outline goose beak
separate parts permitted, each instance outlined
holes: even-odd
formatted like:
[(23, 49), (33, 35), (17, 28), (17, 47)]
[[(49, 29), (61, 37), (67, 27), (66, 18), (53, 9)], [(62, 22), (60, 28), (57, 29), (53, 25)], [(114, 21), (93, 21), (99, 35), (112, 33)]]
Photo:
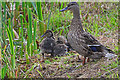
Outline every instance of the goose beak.
[(65, 8), (59, 11), (61, 11), (62, 12), (68, 9), (68, 7)]

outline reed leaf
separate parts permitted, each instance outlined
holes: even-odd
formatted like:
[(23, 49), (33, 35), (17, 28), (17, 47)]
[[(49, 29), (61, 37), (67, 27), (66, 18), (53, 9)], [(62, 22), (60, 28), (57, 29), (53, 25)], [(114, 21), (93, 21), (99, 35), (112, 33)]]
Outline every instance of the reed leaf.
[(22, 58), (23, 56), (23, 52), (24, 48), (23, 44), (24, 40), (23, 33), (23, 15), (20, 15), (21, 23), (21, 42), (22, 40), (21, 45), (21, 51), (20, 54)]
[(10, 15), (10, 19), (11, 19), (9, 23), (11, 23), (10, 26), (11, 24), (11, 29), (9, 25), (9, 27), (11, 30), (10, 29), (11, 33), (13, 39), (14, 38), (13, 29), (13, 19), (14, 15), (13, 17), (14, 13), (13, 10), (14, 6), (14, 2), (12, 2), (12, 10), (10, 14), (12, 15)]
[(14, 48), (12, 36), (10, 31), (8, 27), (5, 25), (7, 32), (7, 33), (9, 40), (11, 53), (11, 61), (12, 69), (13, 71), (12, 76), (15, 77), (15, 72), (14, 74), (15, 66), (15, 57)]
[[(18, 25), (18, 19), (17, 19), (20, 14), (19, 8), (20, 10), (19, 6), (20, 8), (20, 2), (13, 3), (15, 4), (15, 8), (13, 4), (13, 7), (16, 9), (12, 11), (14, 11), (14, 12), (13, 25), (15, 29)], [(17, 29), (16, 28), (16, 30), (17, 30)]]
[(37, 22), (38, 21), (34, 20), (34, 35), (33, 39), (34, 43), (34, 50), (37, 49), (36, 40), (36, 32)]
[(0, 77), (3, 79), (5, 75), (5, 71), (4, 68), (5, 67), (1, 68), (0, 73), (1, 71), (1, 76)]
[[(7, 44), (6, 39), (6, 29), (3, 25), (2, 28), (4, 32), (3, 35), (4, 37), (3, 38), (5, 45)], [(3, 14), (4, 15), (6, 15), (6, 6), (5, 2), (2, 2), (2, 6), (4, 11)], [(6, 20), (7, 22), (6, 16), (2, 16), (2, 21), (4, 24)]]
[(51, 15), (51, 10), (52, 12), (53, 7), (52, 7), (54, 3), (52, 1), (51, 4), (51, 9), (50, 13), (48, 17), (47, 29), (50, 29), (51, 31), (52, 27), (49, 27)]
[(26, 16), (25, 9), (26, 5), (25, 7), (25, 2), (22, 2), (22, 7), (24, 19)]
[(44, 29), (43, 19), (42, 12), (41, 2), (37, 2), (37, 10), (38, 14), (37, 12), (38, 18), (40, 20), (39, 25), (40, 29), (39, 27), (40, 30), (40, 33), (43, 34), (45, 30)]
[(28, 36), (30, 40), (30, 43), (32, 43), (32, 18), (31, 13), (31, 9), (27, 10), (29, 11), (28, 14), (29, 25), (28, 29), (29, 27), (29, 31)]
[(30, 41), (30, 56), (32, 56), (33, 52), (32, 48), (33, 50), (32, 45), (32, 18), (31, 13), (31, 9), (29, 9), (28, 16), (29, 26), (29, 30), (28, 37)]
[(34, 2), (31, 2), (33, 7), (34, 7), (34, 9), (38, 15), (37, 9)]
[(1, 78), (3, 79), (6, 75), (7, 73), (8, 75), (7, 70), (8, 72), (8, 67), (7, 66), (3, 66), (5, 67), (1, 68)]
[[(29, 55), (31, 55), (30, 52), (30, 44), (32, 40), (31, 41), (32, 34), (31, 36), (31, 31), (30, 27), (31, 29), (31, 24), (32, 24), (31, 20), (29, 20), (29, 25), (27, 25), (27, 51)], [(28, 19), (32, 19), (31, 18), (31, 11), (28, 6), (27, 11), (28, 15)]]
[(26, 63), (29, 64), (30, 63), (29, 60), (29, 56), (26, 52)]
[[(2, 22), (1, 24), (2, 20), (2, 17), (1, 6), (2, 5), (0, 1), (0, 65), (2, 62), (1, 54), (2, 50), (2, 44), (1, 46), (2, 38)], [(1, 64), (0, 67), (2, 67)], [(1, 68), (0, 71), (1, 73)], [(1, 74), (0, 76), (1, 78)], [(2, 75), (2, 77), (3, 77), (3, 76)]]
[(60, 10), (61, 9), (63, 8), (63, 2), (61, 2)]

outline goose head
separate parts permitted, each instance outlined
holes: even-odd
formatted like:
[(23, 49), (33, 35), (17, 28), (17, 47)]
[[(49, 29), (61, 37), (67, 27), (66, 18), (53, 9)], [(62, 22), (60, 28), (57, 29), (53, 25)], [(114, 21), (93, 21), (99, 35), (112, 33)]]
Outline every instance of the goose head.
[(65, 9), (59, 10), (62, 12), (68, 10), (72, 11), (73, 13), (73, 17), (76, 18), (80, 18), (79, 7), (78, 3), (76, 2), (71, 2), (66, 6), (68, 7), (63, 8)]
[(63, 9), (59, 11), (64, 11), (68, 10), (73, 11), (77, 9), (78, 7), (79, 9), (79, 4), (78, 6), (77, 2), (71, 2), (67, 5), (68, 6)]

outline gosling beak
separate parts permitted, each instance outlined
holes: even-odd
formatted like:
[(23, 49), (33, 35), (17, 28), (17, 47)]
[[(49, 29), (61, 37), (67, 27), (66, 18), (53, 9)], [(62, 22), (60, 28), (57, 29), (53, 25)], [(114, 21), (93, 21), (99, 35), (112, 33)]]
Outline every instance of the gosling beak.
[(40, 37), (44, 37), (46, 35), (44, 34)]
[(40, 37), (42, 37), (46, 36), (48, 32), (47, 31)]
[(46, 32), (41, 36), (42, 37), (46, 36)]
[(68, 9), (68, 7), (65, 8), (59, 11), (61, 11), (62, 12)]

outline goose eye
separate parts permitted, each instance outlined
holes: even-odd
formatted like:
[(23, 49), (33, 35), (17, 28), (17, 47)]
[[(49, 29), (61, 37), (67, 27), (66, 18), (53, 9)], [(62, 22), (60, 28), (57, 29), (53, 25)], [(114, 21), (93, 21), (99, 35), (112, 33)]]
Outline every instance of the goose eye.
[(73, 5), (75, 4), (70, 4)]
[(75, 5), (74, 4), (71, 4), (67, 6), (70, 7), (71, 5)]

